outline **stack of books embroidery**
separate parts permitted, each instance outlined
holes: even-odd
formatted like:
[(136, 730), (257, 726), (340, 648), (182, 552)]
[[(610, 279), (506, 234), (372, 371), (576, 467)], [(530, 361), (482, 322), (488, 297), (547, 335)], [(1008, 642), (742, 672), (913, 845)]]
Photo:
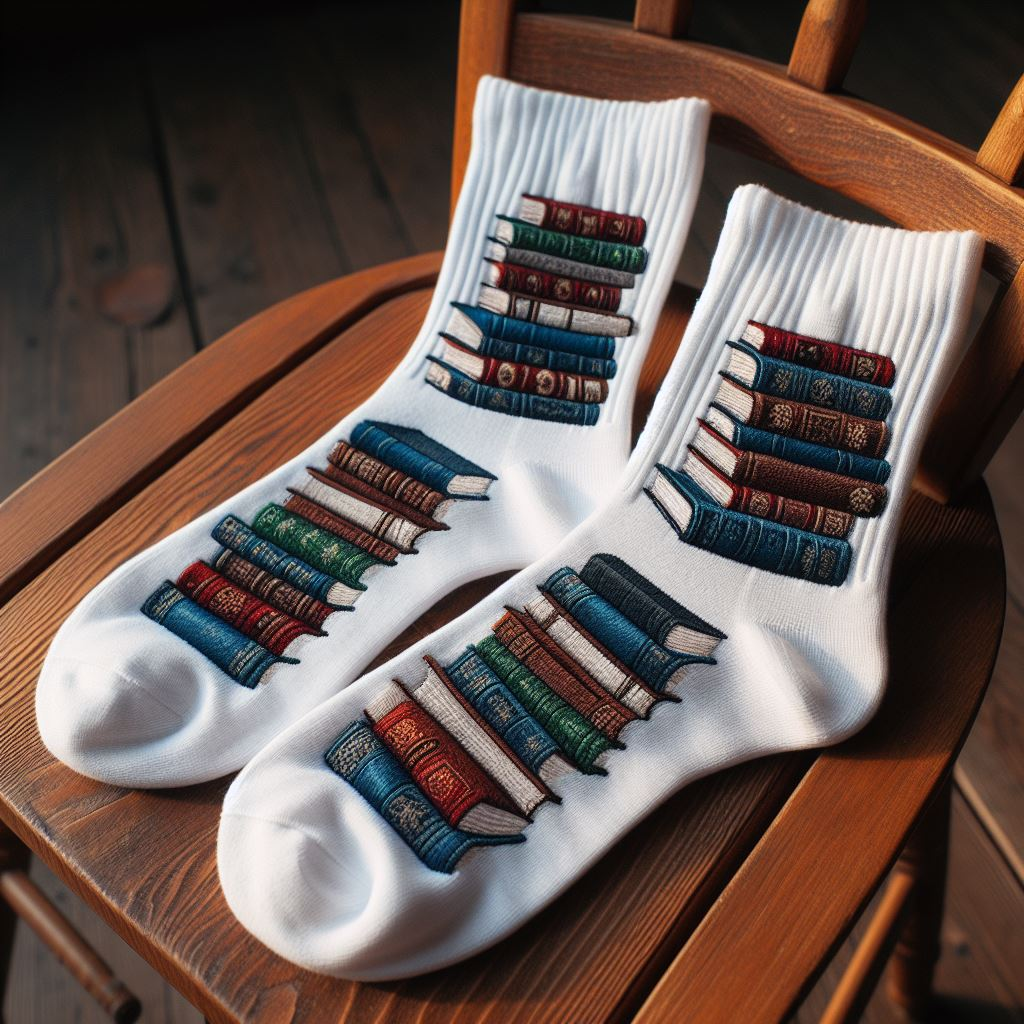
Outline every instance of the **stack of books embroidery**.
[(224, 517), (211, 533), (221, 548), (209, 562), (195, 561), (174, 582), (166, 581), (143, 603), (142, 612), (183, 639), (239, 683), (252, 689), (273, 664), (298, 662), (284, 653), (299, 636), (325, 636), (322, 628), (329, 614), (351, 609), (367, 586), (363, 579), (380, 567), (395, 566), (400, 555), (413, 552), (416, 541), (425, 533), (449, 529), (442, 518), (456, 500), (484, 500), (494, 476), (416, 429), (366, 420), (353, 429), (350, 440), (337, 442), (322, 467), (308, 467), (305, 474), (289, 486), (281, 504), (267, 503), (248, 524), (232, 514)]
[(539, 594), (522, 609), (508, 607), (488, 636), (469, 646), (446, 667), (427, 655), (425, 675), (413, 687), (396, 680), (384, 687), (366, 707), (363, 718), (349, 723), (325, 754), (326, 763), (376, 809), (428, 868), (450, 873), (464, 854), (473, 848), (525, 841), (524, 831), (541, 803), (559, 802), (550, 785), (564, 773), (606, 774), (610, 752), (624, 747), (620, 735), (631, 722), (648, 719), (657, 703), (678, 700), (673, 694), (692, 663), (714, 664), (712, 654), (726, 635), (688, 611), (617, 556), (601, 554), (592, 556), (580, 572), (563, 566), (538, 587)]
[(817, 583), (840, 585), (846, 578), (853, 553), (847, 539), (858, 517), (878, 516), (885, 508), (890, 464), (884, 460), (890, 437), (886, 419), (893, 407), (890, 390), (896, 371), (890, 358), (750, 321), (739, 342), (728, 342), (730, 352), (717, 394), (699, 424), (685, 460), (679, 469), (659, 465), (645, 490), (683, 541), (745, 564)]
[(428, 356), (427, 382), (456, 399), (491, 411), (581, 425), (595, 424), (615, 372), (615, 339), (634, 333), (633, 321), (618, 312), (624, 291), (635, 286), (636, 277), (647, 266), (647, 251), (641, 246), (647, 227), (644, 219), (531, 195), (523, 195), (518, 218), (499, 216), (486, 250), (483, 278), (476, 304), (453, 303), (453, 313), (441, 339), (444, 346), (439, 356)]

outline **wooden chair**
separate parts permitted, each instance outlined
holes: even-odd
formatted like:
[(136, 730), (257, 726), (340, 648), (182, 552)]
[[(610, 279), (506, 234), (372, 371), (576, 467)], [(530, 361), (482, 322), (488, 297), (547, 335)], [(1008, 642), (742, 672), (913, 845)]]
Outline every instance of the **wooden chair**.
[[(463, 0), (452, 195), (466, 166), (473, 90), (482, 73), (595, 96), (649, 99), (698, 94), (712, 101), (714, 140), (780, 164), (914, 229), (974, 228), (988, 239), (985, 265), (1002, 286), (936, 418), (898, 544), (890, 602), (891, 675), (882, 710), (862, 732), (836, 749), (751, 762), (688, 787), (616, 847), (554, 906), (500, 946), (450, 970), (395, 984), (357, 985), (308, 974), (275, 957), (245, 933), (229, 913), (218, 888), (213, 849), (224, 781), (174, 792), (131, 792), (91, 783), (52, 761), (37, 736), (32, 709), (33, 685), (52, 634), (76, 601), (114, 566), (297, 452), (373, 390), (399, 358), (424, 312), (439, 255), (408, 259), (336, 280), (283, 303), (230, 332), (69, 451), (0, 507), (5, 544), (0, 552), (0, 708), (0, 816), (17, 837), (213, 1020), (283, 1020), (776, 1021), (798, 1003), (895, 862), (898, 869), (824, 1019), (854, 1020), (889, 958), (892, 996), (918, 1014), (926, 1005), (938, 944), (948, 831), (950, 770), (987, 685), (998, 645), (1004, 606), (1004, 557), (981, 470), (1021, 408), (1024, 355), (1024, 194), (1013, 186), (1024, 161), (1024, 84), (1019, 84), (978, 154), (838, 91), (863, 21), (864, 3), (810, 0), (787, 68), (684, 40), (688, 6), (678, 0), (638, 0), (634, 24), (517, 11), (513, 0)], [(679, 287), (670, 298), (641, 381), (643, 417), (685, 325), (694, 295)], [(463, 589), (425, 617), (391, 652), (440, 624), (488, 590), (494, 580)]]

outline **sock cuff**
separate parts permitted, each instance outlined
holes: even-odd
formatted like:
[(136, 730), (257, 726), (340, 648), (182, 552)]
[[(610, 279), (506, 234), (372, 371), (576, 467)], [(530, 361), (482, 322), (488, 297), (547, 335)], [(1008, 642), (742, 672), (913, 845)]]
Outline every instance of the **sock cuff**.
[(921, 232), (853, 222), (809, 209), (751, 184), (735, 191), (704, 290), (635, 453), (627, 486), (641, 488), (655, 461), (678, 467), (703, 415), (715, 395), (731, 350), (726, 342), (739, 342), (749, 320), (890, 357), (895, 365), (891, 411), (886, 418), (891, 437), (886, 457), (892, 464), (887, 511), (878, 518), (858, 521), (850, 540), (856, 553), (851, 578), (876, 578), (899, 522), (899, 508), (910, 486), (922, 444), (936, 406), (962, 356), (966, 342), (965, 330), (985, 242), (975, 232)]
[(443, 354), (439, 336), (451, 314), (450, 301), (474, 304), (482, 281), (485, 251), (498, 215), (515, 216), (522, 194), (529, 193), (644, 217), (648, 227), (643, 243), (650, 260), (632, 288), (624, 289), (619, 312), (635, 320), (634, 330), (616, 344), (617, 371), (599, 418), (600, 427), (629, 420), (637, 377), (680, 256), (699, 188), (711, 107), (705, 100), (685, 98), (654, 102), (600, 100), (532, 88), (486, 75), (479, 83), (474, 107), (471, 155), (448, 238), (445, 257), (426, 319), (400, 370), (412, 379), (424, 376), (426, 356)]

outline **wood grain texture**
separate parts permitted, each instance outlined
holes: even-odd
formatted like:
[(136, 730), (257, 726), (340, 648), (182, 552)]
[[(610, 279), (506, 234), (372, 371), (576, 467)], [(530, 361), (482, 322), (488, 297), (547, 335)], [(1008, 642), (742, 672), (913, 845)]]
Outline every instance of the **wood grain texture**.
[(196, 350), (181, 294), (175, 287), (169, 312), (156, 324), (127, 326), (104, 316), (100, 294), (112, 279), (145, 264), (171, 270), (175, 259), (162, 205), (159, 164), (153, 151), (138, 69), (123, 53), (69, 56), (61, 69), (75, 85), (71, 87), (40, 61), (11, 70), (0, 115), (5, 155), (0, 186), (0, 378), (0, 404), (5, 416), (0, 458), (0, 496), (8, 493)]
[(634, 11), (633, 26), (634, 30), (670, 38), (679, 38), (686, 35), (692, 14), (692, 0), (637, 0)]
[(888, 691), (874, 720), (851, 740), (820, 754), (785, 807), (671, 966), (637, 1017), (637, 1024), (674, 1021), (673, 1007), (686, 1006), (693, 1019), (703, 1021), (778, 1021), (794, 1008), (891, 866), (927, 801), (948, 773), (983, 696), (998, 646), (1004, 597), (1002, 550), (987, 492), (979, 483), (958, 507), (941, 506), (915, 493), (903, 518), (890, 597), (889, 631), (891, 658)]
[(507, 77), (512, 28), (516, 5), (515, 0), (463, 0), (461, 7), (458, 72), (456, 88), (454, 132), (452, 150), (451, 208), (453, 213), (461, 187), (470, 151), (472, 128), (472, 114), (477, 84), (480, 78), (487, 74)]
[[(1018, 1024), (1024, 1021), (1024, 980), (1018, 966), (1024, 959), (1024, 933), (1018, 925), (1024, 917), (1024, 892), (989, 841), (985, 831), (964, 799), (954, 792), (950, 853), (950, 875), (942, 939), (943, 953), (936, 972), (935, 991), (937, 999), (928, 1020), (950, 1024)], [(820, 1024), (823, 1013), (838, 982), (868, 930), (869, 915), (884, 903), (883, 889), (792, 1019), (789, 1024)], [(882, 984), (868, 1004), (861, 1019), (862, 1024), (906, 1024), (906, 1014), (889, 1000)]]
[[(219, 895), (214, 858), (217, 816), (226, 781), (165, 793), (132, 793), (80, 779), (50, 757), (35, 734), (32, 689), (50, 637), (77, 600), (117, 564), (289, 458), (369, 393), (401, 357), (425, 310), (429, 295), (423, 290), (391, 300), (336, 338), (271, 387), (108, 518), (0, 610), (0, 631), (19, 640), (0, 653), (0, 711), (6, 724), (0, 739), (0, 814), (61, 877), (213, 1020), (459, 1020), (602, 1021), (618, 1017), (636, 1005), (782, 803), (808, 763), (803, 755), (777, 758), (738, 768), (688, 788), (631, 835), (532, 926), (462, 967), (394, 985), (351, 985), (302, 972), (271, 955), (241, 929)], [(669, 303), (675, 314), (659, 328), (655, 349), (673, 351), (691, 298), (678, 292)], [(433, 611), (430, 628), (459, 609), (446, 606)]]
[(254, 395), (285, 373), (349, 324), (390, 297), (433, 280), (441, 261), (438, 254), (424, 255), (375, 268), (331, 282), (272, 307), (254, 321), (241, 325), (160, 382), (59, 458), (0, 505), (0, 525), (6, 541), (0, 548), (0, 604), (64, 549), (190, 447), (228, 419)]
[(1024, 167), (1024, 75), (1014, 87), (976, 155), (978, 164), (1008, 184), (1020, 184)]
[(867, 0), (808, 0), (788, 65), (789, 77), (820, 92), (835, 91), (842, 85), (857, 47), (867, 16)]

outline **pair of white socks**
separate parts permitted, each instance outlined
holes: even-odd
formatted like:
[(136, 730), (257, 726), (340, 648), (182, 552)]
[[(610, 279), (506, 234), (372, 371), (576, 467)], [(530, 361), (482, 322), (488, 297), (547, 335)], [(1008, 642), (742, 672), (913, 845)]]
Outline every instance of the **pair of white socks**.
[[(124, 566), (85, 600), (59, 632), (40, 681), (37, 704), (41, 732), (52, 752), (86, 775), (128, 785), (174, 785), (214, 777), (249, 762), (226, 794), (217, 849), (222, 889), (241, 923), (278, 953), (310, 969), (365, 980), (401, 977), (453, 963), (504, 937), (562, 892), (615, 841), (683, 784), (729, 765), (768, 753), (835, 742), (865, 724), (881, 698), (886, 674), (885, 600), (896, 531), (930, 417), (959, 359), (983, 242), (971, 233), (916, 233), (842, 222), (747, 185), (733, 197), (708, 282), (639, 442), (622, 473), (635, 379), (679, 254), (696, 191), (708, 113), (703, 103), (614, 104), (557, 96), (485, 79), (478, 96), (471, 161), (434, 302), (411, 353), (377, 395), (301, 458)], [(248, 518), (365, 420), (417, 428), (491, 475), (486, 501), (457, 500), (445, 516), (451, 530), (426, 532), (416, 554), (379, 569), (351, 611), (330, 616), (325, 636), (303, 635), (254, 687), (242, 686), (170, 629), (138, 612), (149, 594), (195, 559), (218, 558), (210, 533), (228, 512)], [(450, 300), (474, 302), (482, 247), (496, 213), (515, 213), (522, 192), (645, 217), (649, 263), (621, 307), (637, 325), (615, 348), (616, 369), (595, 426), (577, 426), (471, 407), (422, 381)], [(351, 682), (379, 648), (450, 586), (539, 558), (475, 608), (377, 671)]]

